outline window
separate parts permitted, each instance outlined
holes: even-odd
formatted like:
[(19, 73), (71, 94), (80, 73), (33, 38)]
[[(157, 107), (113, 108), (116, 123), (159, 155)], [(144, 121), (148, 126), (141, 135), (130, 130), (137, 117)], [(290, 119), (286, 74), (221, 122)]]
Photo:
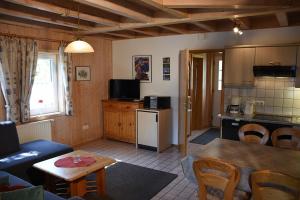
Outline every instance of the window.
[(57, 53), (39, 53), (38, 57), (37, 64), (36, 74), (34, 82), (30, 99), (30, 110), (31, 116), (43, 115), (52, 113), (56, 113), (60, 111), (60, 106), (59, 102), (61, 98), (61, 91), (59, 88), (60, 84), (59, 83), (57, 61)]
[(222, 67), (223, 61), (221, 60), (219, 60), (218, 67), (218, 89), (219, 91), (222, 90)]

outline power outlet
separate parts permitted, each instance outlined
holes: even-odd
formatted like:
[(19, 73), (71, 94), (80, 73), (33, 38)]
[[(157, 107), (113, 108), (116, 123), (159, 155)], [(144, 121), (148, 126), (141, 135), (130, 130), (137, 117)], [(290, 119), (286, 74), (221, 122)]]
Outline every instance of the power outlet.
[(260, 106), (264, 106), (265, 102), (263, 101), (255, 101), (255, 105)]
[(89, 125), (87, 124), (85, 124), (82, 126), (82, 130), (88, 130), (89, 129)]

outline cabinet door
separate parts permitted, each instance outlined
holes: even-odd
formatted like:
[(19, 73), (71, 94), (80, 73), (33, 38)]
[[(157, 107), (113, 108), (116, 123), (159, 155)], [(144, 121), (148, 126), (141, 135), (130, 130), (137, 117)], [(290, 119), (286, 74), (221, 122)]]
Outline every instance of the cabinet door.
[(295, 85), (296, 88), (300, 88), (300, 46), (298, 47), (297, 62), (297, 68), (296, 72)]
[(225, 86), (253, 86), (254, 84), (254, 80), (253, 69), (255, 53), (255, 48), (233, 48), (231, 49), (226, 49), (225, 52), (224, 83)]
[(109, 111), (104, 111), (104, 133), (106, 137), (114, 139), (118, 139), (119, 138), (120, 126), (121, 125), (120, 120), (120, 116), (119, 112)]
[(120, 140), (127, 142), (134, 143), (136, 142), (136, 134), (135, 117), (136, 117), (135, 112), (131, 111), (127, 112), (124, 112), (120, 113), (120, 120), (121, 124), (120, 131)]
[(255, 61), (255, 65), (281, 65), (285, 66), (296, 65), (296, 61), (297, 47), (295, 46), (287, 46), (285, 47), (257, 47), (256, 50)]
[(138, 111), (137, 118), (138, 122), (138, 129), (137, 127), (138, 135), (138, 144), (154, 147), (158, 147), (158, 137), (157, 139), (158, 131), (158, 124), (157, 120), (158, 114), (154, 112), (148, 112)]

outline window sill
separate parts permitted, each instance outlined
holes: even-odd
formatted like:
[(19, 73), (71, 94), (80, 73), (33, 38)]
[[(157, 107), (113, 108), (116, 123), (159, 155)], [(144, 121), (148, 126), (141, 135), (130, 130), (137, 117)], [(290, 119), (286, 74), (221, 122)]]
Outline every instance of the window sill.
[(41, 121), (39, 120), (44, 120), (55, 117), (64, 116), (64, 113), (62, 112), (56, 112), (54, 113), (50, 113), (38, 115), (31, 116), (30, 118), (30, 122)]

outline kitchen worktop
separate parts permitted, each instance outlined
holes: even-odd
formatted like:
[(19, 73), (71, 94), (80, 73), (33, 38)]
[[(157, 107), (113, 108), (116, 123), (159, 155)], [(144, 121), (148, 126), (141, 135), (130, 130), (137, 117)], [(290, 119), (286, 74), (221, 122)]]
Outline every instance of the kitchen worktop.
[(222, 119), (230, 119), (238, 121), (244, 120), (243, 121), (257, 122), (261, 122), (279, 124), (294, 125), (299, 126), (300, 124), (300, 116), (283, 116), (275, 115), (259, 114), (247, 115), (239, 114), (235, 114), (225, 113), (219, 116)]

